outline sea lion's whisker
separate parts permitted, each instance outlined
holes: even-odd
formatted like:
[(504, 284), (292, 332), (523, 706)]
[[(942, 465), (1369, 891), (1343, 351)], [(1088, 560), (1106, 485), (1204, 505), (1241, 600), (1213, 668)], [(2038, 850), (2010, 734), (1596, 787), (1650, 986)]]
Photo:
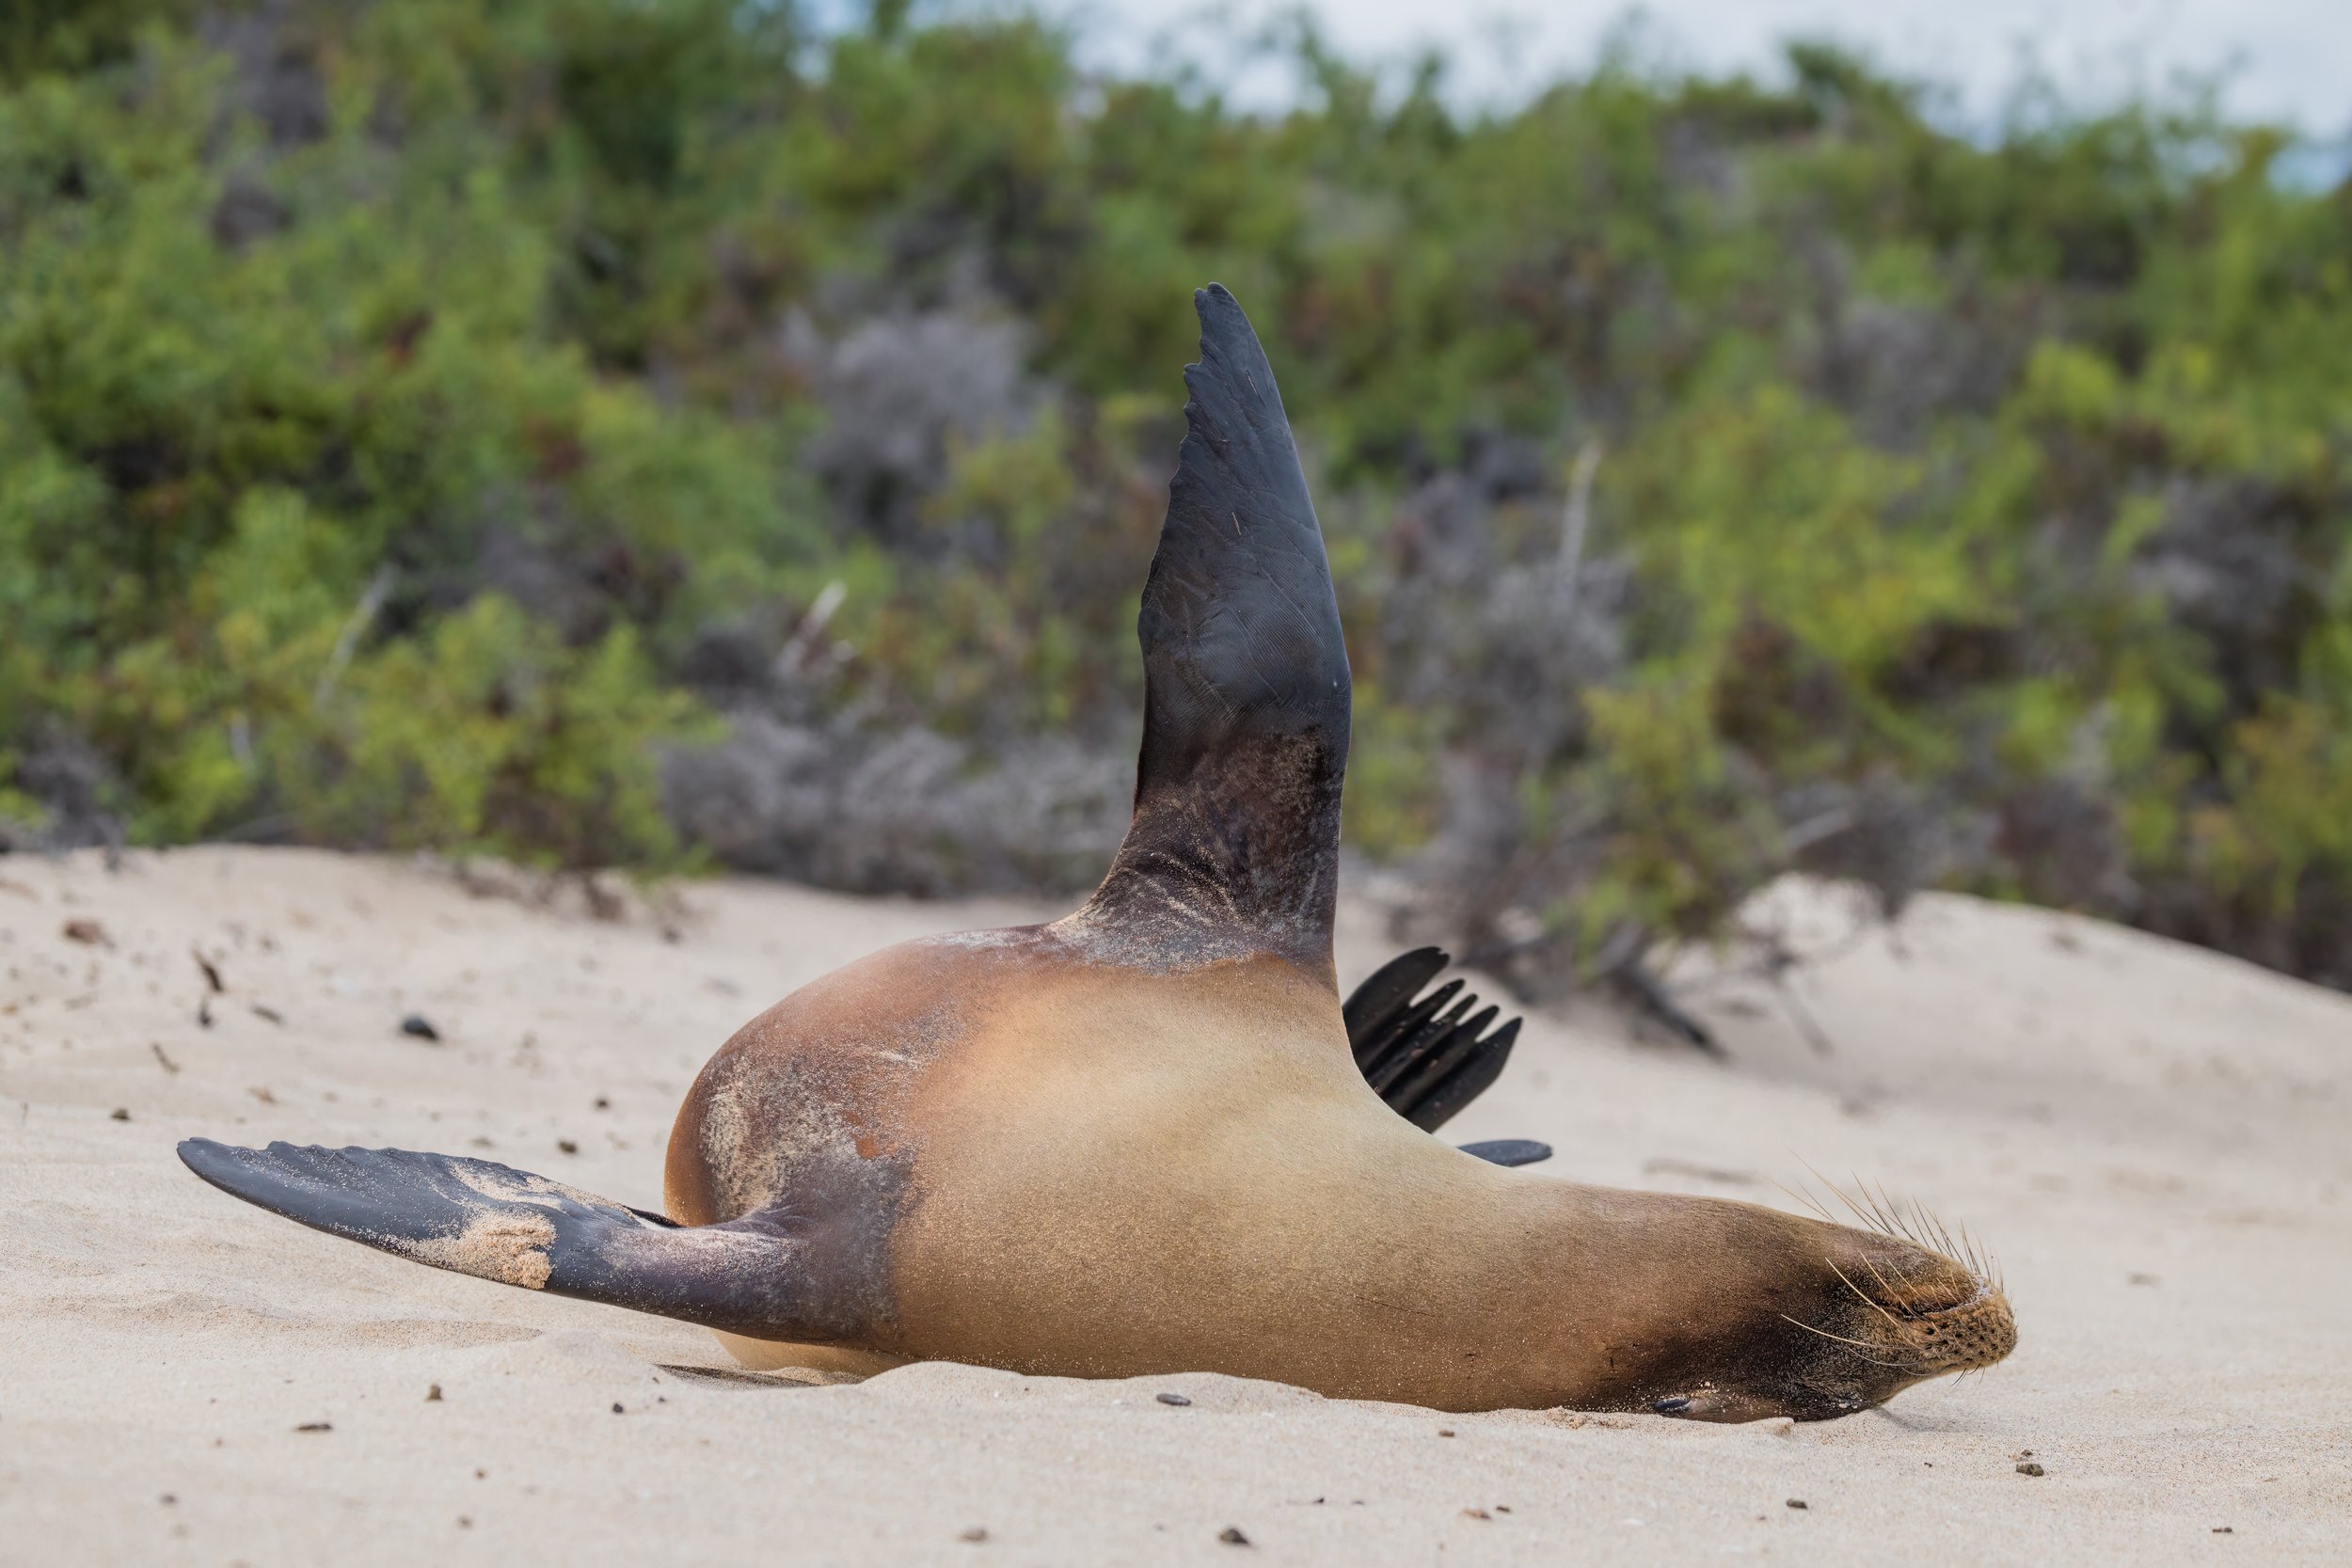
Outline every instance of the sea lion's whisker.
[(1884, 1227), (1883, 1217), (1863, 1207), (1862, 1197), (1867, 1197), (1867, 1189), (1863, 1188), (1858, 1173), (1850, 1171), (1850, 1177), (1861, 1197), (1856, 1196), (1836, 1182), (1828, 1182), (1829, 1189), (1858, 1223), (1867, 1228), (1883, 1233)]
[(1962, 1250), (1961, 1257), (1965, 1266), (1981, 1279), (1986, 1273), (1978, 1242), (1969, 1230), (1963, 1220), (1960, 1223), (1958, 1234)]
[(1880, 1229), (1892, 1232), (1899, 1228), (1895, 1217), (1884, 1208), (1878, 1195), (1872, 1192), (1867, 1183), (1858, 1173), (1850, 1171), (1850, 1177), (1867, 1209), (1867, 1217)]
[(1981, 1238), (1969, 1230), (1963, 1222), (1963, 1236), (1969, 1249), (1969, 1264), (1979, 1278), (1996, 1291), (2005, 1291), (2005, 1285), (1997, 1259)]
[(1927, 1210), (1915, 1199), (1914, 1203), (1915, 1211), (1920, 1213), (1941, 1242), (1943, 1251), (1948, 1256), (1959, 1257), (1963, 1250), (1940, 1216), (1931, 1210)]
[[(1875, 1261), (1865, 1255), (1863, 1261), (1888, 1295), (1895, 1296), (1901, 1294), (1893, 1285), (1889, 1283), (1879, 1270)], [(1899, 1267), (1897, 1273), (1900, 1273)]]
[(1832, 1259), (1823, 1259), (1840, 1280), (1860, 1299), (1886, 1319), (1890, 1324), (1899, 1329), (1902, 1325), (1885, 1307), (1871, 1298), (1849, 1278)]
[(1807, 1209), (1826, 1224), (1836, 1224), (1835, 1219), (1826, 1208), (1812, 1196), (1809, 1191), (1800, 1192), (1776, 1180), (1773, 1184), (1786, 1195)]
[(1917, 1245), (1925, 1244), (1903, 1212), (1901, 1205), (1888, 1192), (1882, 1180), (1873, 1197), (1873, 1202), (1887, 1217), (1887, 1222), (1897, 1234)]
[[(1863, 1350), (1875, 1348), (1863, 1341), (1853, 1339), (1820, 1329), (1783, 1313), (1783, 1320), (1804, 1330), (1850, 1347), (1858, 1347)], [(1900, 1364), (1865, 1355), (1857, 1356), (1873, 1365), (1900, 1370)]]
[[(1923, 1250), (1938, 1253), (1963, 1267), (1981, 1288), (1999, 1293), (2006, 1292), (2005, 1280), (1979, 1239), (1963, 1224), (1956, 1230), (1918, 1199), (1896, 1197), (1883, 1183), (1875, 1186), (1851, 1172), (1851, 1189), (1823, 1178), (1808, 1164), (1806, 1168), (1832, 1193), (1862, 1227), (1880, 1235), (1908, 1243)], [(1901, 1263), (1890, 1256), (1883, 1261), (1901, 1283), (1900, 1291), (1880, 1270), (1879, 1263), (1867, 1256), (1861, 1260), (1890, 1298), (1916, 1289), (1915, 1282)], [(1834, 1223), (1827, 1212), (1815, 1203), (1816, 1213)], [(1810, 1194), (1793, 1195), (1809, 1201)]]
[(1936, 1228), (1933, 1217), (1916, 1199), (1908, 1200), (1908, 1212), (1903, 1200), (1899, 1200), (1888, 1194), (1882, 1180), (1881, 1196), (1901, 1217), (1904, 1235), (1915, 1244), (1931, 1250), (1946, 1251), (1935, 1243), (1934, 1237)]
[(1875, 1210), (1884, 1217), (1884, 1223), (1892, 1232), (1915, 1244), (1921, 1244), (1903, 1213), (1900, 1205), (1894, 1200), (1882, 1182), (1874, 1193), (1865, 1182), (1865, 1190)]
[(1867, 1183), (1857, 1176), (1856, 1180), (1877, 1219), (1878, 1227), (1882, 1232), (1924, 1247), (1928, 1244), (1915, 1230), (1913, 1222), (1906, 1216), (1900, 1204), (1887, 1192), (1883, 1183), (1874, 1193)]

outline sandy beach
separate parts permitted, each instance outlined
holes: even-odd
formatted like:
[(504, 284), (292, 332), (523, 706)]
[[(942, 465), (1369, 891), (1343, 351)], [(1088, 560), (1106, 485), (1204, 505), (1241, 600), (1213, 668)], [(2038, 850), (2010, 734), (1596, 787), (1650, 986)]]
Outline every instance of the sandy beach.
[[(1965, 1225), (1998, 1257), (2022, 1336), (2006, 1365), (1832, 1424), (1718, 1427), (1561, 1411), (1449, 1416), (1195, 1372), (1091, 1384), (927, 1363), (852, 1384), (745, 1373), (701, 1330), (436, 1272), (295, 1227), (201, 1185), (172, 1156), (182, 1136), (396, 1146), (484, 1154), (637, 1204), (659, 1203), (660, 1154), (678, 1099), (701, 1063), (741, 1022), (802, 982), (894, 940), (1050, 913), (1019, 906), (869, 901), (752, 881), (688, 885), (677, 909), (609, 919), (476, 886), (420, 862), (221, 847), (0, 861), (0, 1180), (8, 1267), (0, 1285), (0, 1563), (566, 1562), (1479, 1564), (1772, 1559), (1799, 1563), (2345, 1562), (2352, 1553), (2352, 999), (2102, 923), (1936, 895), (1893, 928), (1848, 942), (1842, 899), (1804, 885), (1773, 895), (1798, 946), (1836, 953), (1790, 980), (1811, 1029), (1770, 986), (1692, 956), (1679, 971), (1730, 1060), (1642, 1039), (1606, 1010), (1532, 1020), (1506, 1077), (1446, 1135), (1541, 1137), (1558, 1148), (1549, 1176), (1796, 1205), (1795, 1190), (1859, 1180)], [(1343, 984), (1392, 954), (1368, 911), (1348, 910), (1341, 932)]]

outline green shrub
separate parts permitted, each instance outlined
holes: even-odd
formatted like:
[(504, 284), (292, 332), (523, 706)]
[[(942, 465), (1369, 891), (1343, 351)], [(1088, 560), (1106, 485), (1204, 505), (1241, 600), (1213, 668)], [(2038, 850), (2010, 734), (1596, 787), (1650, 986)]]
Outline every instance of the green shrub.
[[(838, 792), (897, 736), (935, 738), (957, 768), (1103, 796), (1032, 801), (1020, 844), (971, 856), (925, 847), (963, 829), (894, 799), (884, 847), (834, 845), (825, 868), (1066, 867), (1052, 825), (1101, 817), (1135, 729), (1134, 600), (1166, 494), (1195, 284), (1222, 277), (1265, 328), (1321, 500), (1359, 684), (1348, 837), (1533, 989), (1723, 923), (1756, 885), (1792, 865), (1868, 878), (1892, 900), (1923, 879), (2081, 906), (2352, 986), (2352, 199), (2277, 178), (2282, 137), (2186, 99), (2084, 116), (2040, 98), (1989, 146), (1940, 132), (1924, 89), (1819, 47), (1792, 50), (1787, 84), (1679, 78), (1620, 53), (1507, 110), (1449, 110), (1438, 66), (1384, 77), (1295, 36), (1306, 97), (1281, 115), (1239, 113), (1197, 69), (1099, 80), (1038, 20), (876, 7), (866, 25), (820, 33), (792, 8), (703, 0), (419, 0), (372, 5), (18, 6), (0, 25), (0, 804), (13, 843), (91, 833), (95, 800), (145, 843), (219, 835), (489, 849), (555, 867), (691, 863), (663, 809), (661, 757), (736, 725)], [(1583, 452), (1604, 452), (1578, 558), (1562, 561), (1562, 506)], [(1014, 736), (1063, 748), (1025, 764)]]

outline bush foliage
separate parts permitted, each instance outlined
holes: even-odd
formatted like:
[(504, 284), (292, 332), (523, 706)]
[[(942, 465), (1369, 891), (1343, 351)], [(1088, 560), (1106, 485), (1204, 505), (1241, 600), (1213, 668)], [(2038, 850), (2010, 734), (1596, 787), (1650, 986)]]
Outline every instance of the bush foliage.
[(1228, 281), (1265, 329), (1321, 497), (1359, 683), (1349, 844), (1393, 872), (1408, 912), (1541, 992), (1721, 927), (1747, 892), (1791, 866), (1864, 879), (1890, 903), (1932, 882), (2092, 910), (2352, 987), (2352, 187), (2312, 193), (2272, 177), (2284, 139), (2186, 103), (2078, 115), (2030, 96), (1989, 143), (1939, 131), (1919, 89), (1823, 48), (1794, 48), (1786, 84), (1682, 78), (1619, 57), (1504, 113), (1449, 109), (1436, 65), (1399, 84), (1295, 40), (1309, 89), (1295, 112), (1244, 115), (1195, 72), (1103, 79), (1049, 26), (876, 7), (868, 25), (820, 35), (786, 7), (709, 0), (112, 1), (23, 8), (0, 30), (0, 841), (253, 837), (487, 849), (564, 868), (726, 862), (854, 886), (935, 891), (1083, 883), (1118, 835), (1136, 717), (1132, 611), (1165, 497), (1198, 282)]

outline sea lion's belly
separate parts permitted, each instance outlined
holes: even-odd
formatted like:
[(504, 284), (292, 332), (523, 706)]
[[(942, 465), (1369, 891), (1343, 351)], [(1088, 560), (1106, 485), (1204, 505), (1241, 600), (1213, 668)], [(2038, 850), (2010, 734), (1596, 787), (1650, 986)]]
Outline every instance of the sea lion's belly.
[(1335, 1393), (1413, 1390), (1436, 1402), (1506, 1402), (1517, 1390), (1487, 1389), (1483, 1369), (1509, 1359), (1494, 1338), (1496, 1259), (1508, 1270), (1512, 1215), (1527, 1187), (1429, 1138), (1386, 1110), (1354, 1070), (1334, 997), (1288, 966), (1269, 961), (1180, 977), (1076, 970), (1002, 1006), (918, 1089), (909, 1108), (921, 1146), (892, 1248), (897, 1328), (904, 1353), (1066, 1375), (1119, 1376), (1192, 1369), (1281, 1379)]

